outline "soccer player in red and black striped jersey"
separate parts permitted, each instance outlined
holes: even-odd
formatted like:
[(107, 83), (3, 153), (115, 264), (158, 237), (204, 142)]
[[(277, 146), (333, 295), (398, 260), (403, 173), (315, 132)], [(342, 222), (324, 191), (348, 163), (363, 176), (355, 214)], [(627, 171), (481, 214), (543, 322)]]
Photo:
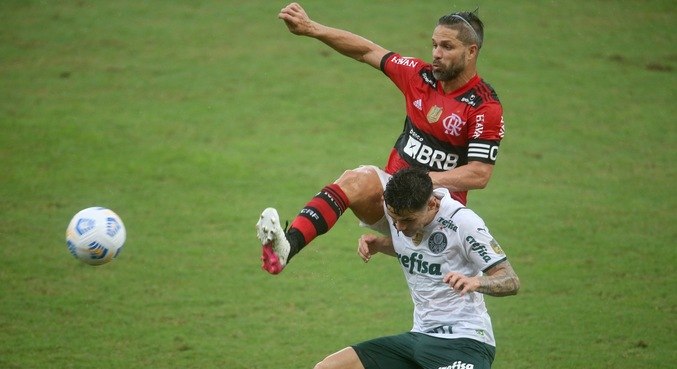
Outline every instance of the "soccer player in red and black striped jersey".
[(468, 190), (485, 188), (490, 179), (504, 132), (502, 107), (493, 88), (481, 79), (477, 72), (477, 60), (483, 41), (483, 24), (474, 12), (457, 12), (440, 17), (432, 35), (432, 64), (417, 58), (406, 57), (386, 49), (358, 35), (313, 21), (299, 4), (291, 3), (280, 11), (278, 17), (283, 20), (291, 33), (317, 39), (342, 54), (380, 70), (390, 79), (404, 95), (406, 111), (403, 131), (396, 141), (384, 168), (362, 166), (345, 172), (333, 183), (326, 186), (305, 205), (286, 231), (282, 229), (277, 211), (272, 208), (265, 209), (257, 225), (257, 233), (263, 247), (263, 268), (273, 274), (280, 273), (291, 257), (316, 237), (328, 231), (349, 207), (362, 224), (376, 230), (387, 232), (382, 202), (382, 181), (400, 169), (412, 166), (425, 168), (436, 187), (446, 187), (455, 199), (465, 205)]

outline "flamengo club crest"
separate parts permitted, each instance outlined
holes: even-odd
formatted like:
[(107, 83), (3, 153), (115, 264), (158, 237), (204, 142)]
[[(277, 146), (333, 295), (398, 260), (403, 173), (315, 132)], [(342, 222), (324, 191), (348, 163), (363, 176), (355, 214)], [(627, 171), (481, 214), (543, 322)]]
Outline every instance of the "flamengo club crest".
[(430, 124), (436, 123), (439, 119), (442, 113), (442, 108), (435, 105), (431, 107), (431, 108), (427, 114), (427, 119)]
[(461, 134), (461, 130), (464, 124), (460, 117), (456, 114), (452, 114), (449, 116), (444, 118), (443, 123), (445, 130), (445, 134), (456, 136), (458, 136)]

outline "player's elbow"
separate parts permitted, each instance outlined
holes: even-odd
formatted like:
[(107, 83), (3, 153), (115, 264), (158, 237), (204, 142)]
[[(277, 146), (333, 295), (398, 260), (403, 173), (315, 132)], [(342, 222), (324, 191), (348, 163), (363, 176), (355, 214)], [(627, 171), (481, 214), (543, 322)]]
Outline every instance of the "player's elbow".
[(490, 177), (478, 177), (477, 180), (476, 185), (476, 189), (482, 189), (486, 188), (489, 182)]

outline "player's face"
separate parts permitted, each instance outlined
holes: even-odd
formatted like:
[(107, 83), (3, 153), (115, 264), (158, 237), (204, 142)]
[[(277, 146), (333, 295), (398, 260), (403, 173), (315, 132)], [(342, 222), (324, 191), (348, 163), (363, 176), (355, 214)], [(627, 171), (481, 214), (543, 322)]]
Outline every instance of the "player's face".
[(393, 223), (396, 229), (408, 237), (413, 237), (416, 233), (424, 228), (430, 221), (429, 217), (427, 216), (429, 211), (429, 206), (425, 206), (423, 209), (414, 211), (407, 210), (396, 212), (391, 206), (387, 206), (389, 216), (393, 219)]
[(439, 81), (451, 81), (458, 77), (466, 68), (468, 61), (468, 47), (461, 42), (457, 37), (459, 31), (443, 26), (437, 26), (433, 32), (432, 41), (433, 48), (432, 53), (433, 60), (432, 63), (432, 69), (434, 77)]

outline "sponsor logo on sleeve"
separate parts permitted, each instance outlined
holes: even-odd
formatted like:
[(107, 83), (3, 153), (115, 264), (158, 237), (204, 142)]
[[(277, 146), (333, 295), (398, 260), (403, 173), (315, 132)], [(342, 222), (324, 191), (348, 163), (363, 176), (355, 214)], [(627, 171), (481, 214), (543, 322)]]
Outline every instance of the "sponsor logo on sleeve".
[(394, 56), (391, 61), (395, 64), (405, 66), (411, 68), (415, 68), (418, 64), (418, 62), (414, 59), (410, 57), (400, 57)]
[(474, 237), (470, 236), (466, 236), (466, 240), (471, 247), (471, 251), (473, 251), (477, 253), (484, 261), (485, 262), (490, 262), (491, 258), (488, 254), (487, 250), (487, 246), (476, 241)]
[(505, 133), (504, 121), (503, 116), (501, 116), (501, 120), (500, 124), (499, 135), (500, 138), (503, 138)]
[(490, 246), (491, 246), (495, 253), (500, 254), (504, 254), (504, 252), (500, 246), (495, 239), (492, 239), (490, 242)]
[(472, 137), (476, 139), (480, 137), (482, 135), (484, 128), (485, 117), (484, 114), (480, 114), (476, 116), (475, 121), (475, 130)]

